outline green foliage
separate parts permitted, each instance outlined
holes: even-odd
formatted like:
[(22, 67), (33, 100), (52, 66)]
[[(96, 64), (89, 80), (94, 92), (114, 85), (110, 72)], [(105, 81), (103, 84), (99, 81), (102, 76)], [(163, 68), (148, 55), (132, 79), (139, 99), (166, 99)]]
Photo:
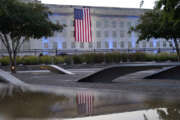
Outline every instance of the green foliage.
[(52, 64), (53, 60), (53, 57), (49, 56), (40, 56), (39, 58), (39, 62), (42, 64)]
[[(133, 53), (127, 54), (129, 53), (122, 53), (116, 52), (114, 53), (105, 53), (107, 54), (101, 53), (94, 53), (77, 55), (67, 56), (55, 56), (57, 57), (51, 56), (39, 56), (41, 57), (35, 56), (31, 56), (17, 57), (17, 64), (31, 65), (44, 64), (53, 64), (51, 63), (58, 64), (64, 64), (64, 63), (68, 64), (68, 65), (73, 63), (76, 64), (80, 64), (84, 63), (91, 64), (100, 64), (104, 63), (108, 64), (124, 62), (130, 61), (128, 62), (139, 62), (154, 61), (159, 62), (172, 61), (177, 61), (177, 55), (173, 53), (161, 53), (157, 54), (143, 53), (139, 52), (137, 53)], [(2, 57), (0, 60), (0, 62), (3, 66), (11, 64), (10, 63), (9, 57)]]
[(22, 63), (25, 65), (34, 65), (39, 64), (39, 60), (37, 56), (24, 56), (22, 59)]
[(79, 64), (83, 63), (83, 56), (79, 55), (76, 55), (72, 56), (73, 63), (75, 64)]
[(148, 40), (152, 38), (162, 38), (168, 40), (173, 40), (175, 44), (175, 46), (179, 61), (180, 61), (180, 52), (177, 39), (179, 39), (180, 37), (180, 13), (180, 9), (179, 0), (159, 0), (155, 2), (157, 3), (156, 4), (153, 10), (151, 10), (142, 15), (139, 20), (139, 24), (137, 26), (133, 27), (131, 27), (130, 32), (132, 32), (133, 31), (138, 33), (138, 42), (142, 40)]
[[(51, 13), (47, 7), (42, 4), (34, 3), (27, 3), (21, 2), (18, 0), (0, 0), (0, 40), (4, 45), (8, 52), (12, 64), (10, 65), (16, 66), (16, 62), (15, 61), (18, 51), (21, 47), (24, 42), (24, 41), (28, 41), (30, 39), (39, 39), (43, 37), (46, 37), (53, 36), (54, 32), (59, 31), (57, 32), (61, 32), (64, 26), (65, 25), (62, 25), (56, 24), (50, 21), (49, 17)], [(13, 73), (15, 73), (15, 69), (11, 69)], [(44, 63), (50, 63), (45, 60)], [(27, 63), (30, 62), (29, 60)]]
[(99, 63), (103, 63), (104, 61), (104, 54), (102, 53), (90, 53), (86, 54), (80, 55), (83, 56), (84, 62), (86, 62), (88, 64)]
[(16, 63), (17, 65), (22, 64), (23, 64), (22, 61), (22, 57), (18, 56), (16, 58)]
[(5, 56), (6, 57), (2, 57), (0, 60), (2, 66), (6, 66), (10, 64), (10, 62), (9, 57)]
[(54, 64), (63, 64), (65, 61), (64, 57), (60, 56), (58, 56), (54, 58)]
[(131, 61), (146, 61), (146, 54), (145, 53), (137, 52), (138, 53), (133, 53), (129, 54), (128, 59)]
[(155, 61), (156, 59), (156, 55), (154, 54), (145, 54), (145, 56), (144, 60), (147, 61)]
[(72, 63), (72, 56), (64, 56), (64, 63), (68, 64), (68, 65)]
[(168, 61), (177, 61), (177, 55), (173, 54), (165, 53), (159, 53), (161, 54), (157, 54), (155, 59), (157, 62)]
[(121, 56), (121, 62), (127, 62), (127, 61), (129, 57), (130, 56), (126, 53), (122, 53)]

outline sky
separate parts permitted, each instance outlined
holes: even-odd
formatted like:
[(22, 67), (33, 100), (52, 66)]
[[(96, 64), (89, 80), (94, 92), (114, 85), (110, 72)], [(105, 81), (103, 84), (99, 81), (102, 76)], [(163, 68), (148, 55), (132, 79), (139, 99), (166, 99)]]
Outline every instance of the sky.
[[(67, 5), (79, 5), (92, 6), (96, 6), (111, 7), (115, 7), (130, 8), (139, 8), (140, 6), (141, 0), (41, 0), (42, 3), (54, 4)], [(157, 0), (144, 0), (144, 3), (142, 8), (152, 9), (154, 5), (154, 2)]]

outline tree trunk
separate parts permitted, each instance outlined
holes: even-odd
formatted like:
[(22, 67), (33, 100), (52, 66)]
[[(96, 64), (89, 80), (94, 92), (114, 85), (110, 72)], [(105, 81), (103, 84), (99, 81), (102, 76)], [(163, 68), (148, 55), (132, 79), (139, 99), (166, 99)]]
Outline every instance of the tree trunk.
[(16, 54), (14, 54), (11, 58), (11, 60), (10, 58), (11, 63), (10, 67), (11, 73), (16, 73)]
[(180, 51), (177, 40), (178, 39), (174, 38), (174, 41), (177, 54), (178, 61), (180, 62)]

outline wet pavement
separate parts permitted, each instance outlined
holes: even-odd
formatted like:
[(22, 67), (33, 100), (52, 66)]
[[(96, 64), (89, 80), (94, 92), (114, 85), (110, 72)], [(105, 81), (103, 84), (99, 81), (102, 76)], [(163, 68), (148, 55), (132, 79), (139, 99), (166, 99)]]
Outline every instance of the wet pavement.
[(130, 74), (120, 77), (116, 79), (111, 83), (82, 83), (76, 82), (81, 78), (87, 76), (92, 73), (98, 71), (99, 69), (94, 68), (92, 69), (81, 69), (68, 69), (73, 72), (76, 71), (76, 75), (69, 75), (57, 74), (49, 72), (35, 73), (19, 73), (15, 75), (18, 78), (26, 83), (32, 84), (35, 85), (39, 85), (52, 86), (61, 87), (80, 88), (94, 89), (103, 90), (103, 89), (108, 90), (127, 91), (133, 92), (153, 95), (158, 96), (158, 95), (169, 96), (173, 96), (180, 95), (180, 81), (178, 80), (167, 80), (147, 79), (143, 79), (144, 77), (152, 74), (158, 71), (159, 70), (151, 70), (138, 72)]

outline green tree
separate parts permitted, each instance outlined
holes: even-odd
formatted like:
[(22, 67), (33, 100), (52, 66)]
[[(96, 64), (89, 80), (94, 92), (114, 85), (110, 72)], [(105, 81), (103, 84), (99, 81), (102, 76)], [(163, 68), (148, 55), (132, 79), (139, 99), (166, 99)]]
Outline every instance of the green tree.
[(161, 0), (157, 1), (155, 6), (153, 10), (147, 12), (141, 16), (139, 20), (139, 24), (136, 26), (131, 28), (130, 32), (134, 31), (138, 33), (139, 36), (138, 41), (144, 40), (148, 40), (151, 38), (162, 38), (168, 40), (173, 40), (175, 44), (176, 51), (178, 56), (178, 60), (180, 60), (180, 52), (178, 44), (178, 40), (180, 37), (180, 16), (179, 11), (180, 13), (180, 8), (179, 4), (180, 0)]
[(49, 20), (49, 15), (50, 17), (51, 13), (48, 9), (48, 8), (41, 4), (35, 3), (26, 3), (20, 2), (17, 0), (0, 0), (0, 39), (3, 44), (7, 50), (9, 55), (9, 58), (11, 62), (11, 71), (15, 73), (16, 71), (16, 57), (18, 52), (20, 48), (24, 42), (25, 41), (32, 39), (39, 39), (43, 37), (47, 37), (52, 36), (55, 31), (57, 31), (61, 32), (64, 26), (57, 24), (54, 23)]

